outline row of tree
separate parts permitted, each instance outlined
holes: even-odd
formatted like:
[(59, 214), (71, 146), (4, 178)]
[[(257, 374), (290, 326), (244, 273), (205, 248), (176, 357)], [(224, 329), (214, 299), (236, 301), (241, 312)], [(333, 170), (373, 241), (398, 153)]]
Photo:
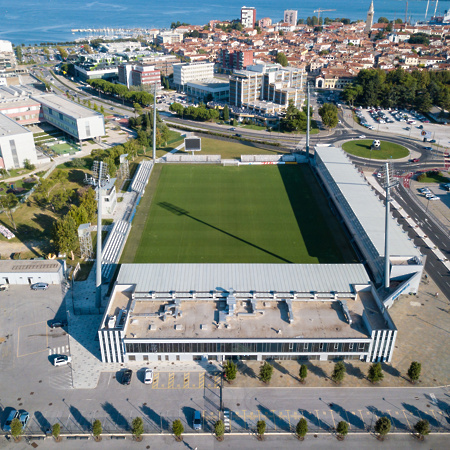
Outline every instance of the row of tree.
[(202, 102), (196, 107), (192, 106), (184, 107), (179, 103), (175, 102), (170, 105), (170, 111), (174, 112), (180, 117), (192, 120), (199, 121), (212, 121), (220, 119), (220, 111), (216, 109), (208, 109)]
[(125, 86), (124, 85), (112, 83), (102, 79), (94, 79), (86, 81), (91, 87), (99, 92), (115, 96), (119, 98), (133, 103), (137, 103), (143, 106), (148, 106), (153, 103), (153, 95), (145, 91), (132, 91)]
[[(138, 117), (129, 119), (129, 126), (133, 129), (137, 131), (137, 141), (142, 146), (144, 154), (146, 153), (148, 148), (152, 146), (153, 140), (153, 112), (151, 109), (149, 112), (141, 114)], [(160, 118), (159, 114), (157, 111), (156, 130), (156, 146), (159, 147), (166, 145), (170, 135), (170, 130)]]
[(374, 106), (408, 108), (413, 108), (423, 113), (430, 111), (433, 104), (445, 109), (450, 109), (450, 71), (425, 71), (415, 70), (410, 73), (401, 68), (389, 72), (379, 69), (367, 69), (361, 70), (354, 81), (346, 86), (343, 92), (344, 99), (352, 105), (357, 104), (365, 106)]

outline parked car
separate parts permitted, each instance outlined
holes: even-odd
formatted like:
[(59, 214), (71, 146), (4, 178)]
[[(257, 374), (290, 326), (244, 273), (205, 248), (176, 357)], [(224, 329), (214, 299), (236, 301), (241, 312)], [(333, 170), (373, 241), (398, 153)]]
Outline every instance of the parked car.
[(132, 370), (128, 369), (127, 369), (123, 372), (122, 377), (122, 384), (126, 385), (130, 385), (132, 377)]
[(22, 410), (19, 412), (19, 416), (18, 418), (20, 421), (22, 425), (22, 428), (25, 429), (28, 423), (30, 416), (28, 412), (24, 410)]
[(35, 283), (30, 286), (32, 290), (47, 290), (48, 288), (48, 283), (38, 282), (39, 283)]
[(360, 134), (359, 139), (364, 139), (367, 137), (365, 135), (361, 135)]
[(145, 369), (144, 382), (146, 384), (152, 384), (153, 380), (153, 370), (148, 368)]
[(58, 328), (63, 328), (68, 326), (68, 322), (65, 320), (61, 320), (55, 319), (51, 321), (50, 320), (49, 326), (51, 329)]
[(428, 142), (432, 143), (436, 143), (436, 140), (434, 139), (432, 139)]
[(197, 410), (194, 413), (193, 425), (193, 429), (196, 430), (201, 430), (202, 428), (201, 412)]
[(12, 421), (16, 418), (19, 418), (19, 412), (16, 410), (14, 409), (13, 408), (7, 418), (3, 427), (3, 431), (8, 432), (12, 431), (11, 430), (11, 425)]
[(440, 197), (434, 195), (430, 197), (429, 196), (428, 200), (437, 201), (435, 200), (440, 200)]
[(422, 193), (427, 193), (431, 192), (428, 187), (422, 187), (424, 188), (419, 188), (418, 191)]
[(61, 366), (69, 364), (71, 361), (71, 357), (67, 355), (58, 355), (53, 361), (53, 365), (59, 367), (57, 366)]
[(421, 160), (418, 158), (414, 158), (409, 161), (413, 163), (417, 163)]

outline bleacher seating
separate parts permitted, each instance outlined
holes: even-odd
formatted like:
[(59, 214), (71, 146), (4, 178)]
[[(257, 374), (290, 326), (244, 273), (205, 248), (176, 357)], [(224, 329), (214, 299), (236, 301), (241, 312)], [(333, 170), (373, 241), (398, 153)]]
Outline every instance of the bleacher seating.
[(0, 225), (0, 233), (8, 239), (11, 239), (15, 237), (15, 236), (9, 229), (2, 225)]
[(114, 267), (118, 262), (129, 232), (131, 227), (131, 223), (121, 220), (114, 223), (113, 229), (111, 231), (102, 253), (102, 277), (104, 281), (109, 280), (113, 272)]
[(132, 190), (138, 193), (143, 194), (145, 190), (145, 186), (147, 185), (151, 172), (153, 168), (153, 162), (147, 160), (140, 163), (135, 175), (131, 184), (131, 190)]

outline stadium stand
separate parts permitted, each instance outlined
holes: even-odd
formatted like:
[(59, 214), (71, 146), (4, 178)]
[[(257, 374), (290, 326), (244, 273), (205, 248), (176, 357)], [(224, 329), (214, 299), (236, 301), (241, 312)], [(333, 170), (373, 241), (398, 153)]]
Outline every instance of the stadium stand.
[(151, 172), (153, 168), (153, 161), (144, 161), (140, 163), (132, 182), (131, 186), (131, 190), (141, 194), (145, 193), (145, 186), (147, 185)]
[(131, 228), (131, 223), (121, 220), (114, 223), (114, 225), (109, 235), (102, 254), (102, 279), (105, 281), (109, 281), (111, 276), (114, 272), (114, 269), (119, 260), (125, 243), (129, 232)]
[(221, 155), (197, 155), (173, 154), (166, 154), (166, 162), (173, 163), (216, 163), (221, 164)]

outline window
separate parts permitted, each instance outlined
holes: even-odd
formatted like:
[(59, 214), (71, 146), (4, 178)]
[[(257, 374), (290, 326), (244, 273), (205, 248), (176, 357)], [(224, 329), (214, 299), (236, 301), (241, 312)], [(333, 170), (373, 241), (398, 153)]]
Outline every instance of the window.
[(339, 343), (335, 343), (334, 346), (334, 350), (338, 350), (339, 347)]
[(319, 351), (323, 351), (324, 345), (325, 344), (321, 343), (319, 345)]
[(308, 343), (304, 343), (304, 350), (306, 350), (307, 352), (309, 344)]
[(355, 344), (351, 343), (349, 345), (349, 350), (353, 350), (354, 345)]
[(129, 361), (136, 361), (136, 359), (135, 355), (130, 355), (129, 357)]
[(294, 343), (290, 342), (292, 343), (289, 343), (289, 350), (292, 351), (293, 349)]
[(148, 355), (143, 355), (143, 359), (144, 361), (148, 361), (149, 359)]

